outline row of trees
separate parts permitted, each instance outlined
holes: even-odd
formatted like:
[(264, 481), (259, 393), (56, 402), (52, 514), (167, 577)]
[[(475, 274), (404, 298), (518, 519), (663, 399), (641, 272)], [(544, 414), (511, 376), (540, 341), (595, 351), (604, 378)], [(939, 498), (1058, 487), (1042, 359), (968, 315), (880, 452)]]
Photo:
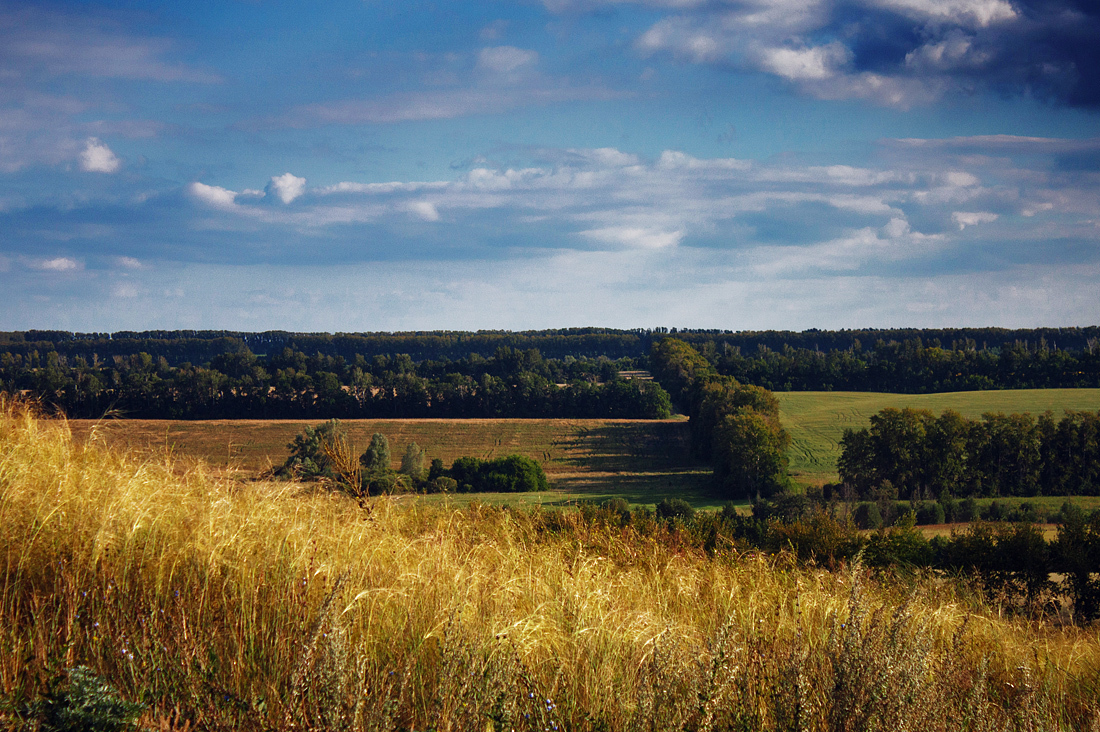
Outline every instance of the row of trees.
[(1017, 342), (995, 347), (981, 347), (971, 339), (956, 341), (946, 348), (937, 341), (929, 343), (916, 338), (902, 341), (879, 341), (866, 350), (857, 338), (848, 349), (823, 351), (786, 345), (777, 351), (761, 346), (748, 354), (733, 345), (704, 350), (720, 373), (774, 390), (789, 391), (873, 391), (903, 393), (930, 393), (996, 389), (1100, 387), (1100, 346), (1091, 341), (1081, 350), (1055, 349), (1045, 341), (1030, 343)]
[(709, 460), (713, 467), (718, 488), (729, 497), (771, 496), (788, 488), (786, 450), (791, 440), (779, 422), (779, 404), (772, 393), (763, 388), (739, 383), (736, 379), (718, 374), (711, 363), (692, 347), (681, 340), (666, 337), (655, 345), (651, 359), (652, 371), (690, 418), (693, 451), (699, 458)]
[(956, 496), (1100, 495), (1100, 413), (1068, 411), (1060, 420), (1048, 412), (1036, 418), (1029, 414), (986, 413), (980, 420), (970, 420), (949, 409), (938, 416), (928, 410), (886, 408), (871, 418), (870, 428), (844, 431), (838, 465), (841, 482), (862, 498), (874, 498), (887, 492), (903, 499)]
[(619, 379), (619, 371), (636, 367), (633, 359), (545, 359), (537, 350), (517, 351), (504, 346), (488, 359), (475, 354), (456, 361), (413, 361), (408, 355), (345, 358), (320, 354), (310, 356), (288, 349), (268, 358), (246, 351), (220, 354), (204, 367), (185, 363), (172, 367), (166, 358), (144, 353), (91, 362), (81, 357), (67, 358), (57, 353), (0, 354), (0, 390), (31, 395), (73, 417), (98, 417), (110, 409), (131, 417), (179, 419), (220, 418), (487, 417), (538, 417), (667, 418), (671, 412), (668, 394), (654, 381)]
[(0, 351), (25, 354), (57, 350), (61, 355), (108, 358), (143, 352), (166, 357), (173, 366), (185, 361), (204, 364), (220, 354), (248, 349), (257, 353), (274, 354), (286, 349), (353, 359), (357, 355), (409, 354), (414, 360), (459, 359), (475, 353), (487, 358), (502, 346), (524, 351), (533, 348), (552, 358), (647, 357), (654, 343), (670, 334), (700, 350), (782, 351), (788, 348), (823, 353), (861, 349), (859, 344), (892, 343), (920, 340), (930, 345), (997, 352), (1021, 343), (1028, 349), (1078, 351), (1094, 350), (1100, 341), (1100, 326), (1080, 328), (1003, 329), (999, 328), (882, 329), (779, 331), (736, 331), (717, 329), (682, 329), (661, 327), (648, 329), (573, 328), (532, 331), (433, 331), (345, 333), (298, 333), (283, 331), (256, 332), (183, 330), (98, 333), (34, 330), (18, 332), (0, 332)]
[(394, 469), (389, 439), (382, 433), (375, 433), (366, 449), (360, 454), (349, 442), (347, 434), (336, 418), (314, 427), (306, 427), (287, 447), (290, 455), (276, 473), (276, 477), (326, 481), (358, 497), (382, 494), (417, 492), (426, 493), (469, 492), (528, 492), (548, 490), (549, 486), (545, 473), (537, 462), (524, 456), (513, 455), (487, 460), (471, 457), (457, 458), (448, 470), (437, 457), (428, 466), (425, 451), (414, 442), (407, 444), (398, 469)]

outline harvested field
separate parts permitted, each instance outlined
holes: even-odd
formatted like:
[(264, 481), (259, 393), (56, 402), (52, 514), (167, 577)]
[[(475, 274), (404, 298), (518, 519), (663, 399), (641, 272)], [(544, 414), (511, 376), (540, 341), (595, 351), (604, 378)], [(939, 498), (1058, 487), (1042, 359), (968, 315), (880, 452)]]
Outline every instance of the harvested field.
[[(561, 503), (580, 499), (600, 500), (618, 495), (635, 504), (651, 504), (668, 497), (682, 497), (697, 507), (717, 506), (723, 503), (707, 493), (709, 469), (690, 456), (687, 422), (683, 420), (509, 419), (402, 419), (394, 420), (342, 420), (352, 443), (364, 450), (374, 432), (385, 434), (390, 442), (395, 468), (408, 443), (415, 442), (425, 450), (429, 459), (440, 458), (448, 467), (455, 458), (469, 455), (486, 459), (516, 453), (539, 461), (550, 480), (554, 495), (536, 497), (482, 494), (477, 498), (490, 501)], [(73, 436), (83, 441), (93, 433), (108, 445), (153, 457), (169, 453), (182, 461), (201, 460), (219, 471), (236, 471), (252, 477), (281, 464), (288, 454), (287, 445), (306, 426), (317, 425), (316, 421), (286, 420), (226, 420), (202, 421), (137, 420), (71, 420)]]

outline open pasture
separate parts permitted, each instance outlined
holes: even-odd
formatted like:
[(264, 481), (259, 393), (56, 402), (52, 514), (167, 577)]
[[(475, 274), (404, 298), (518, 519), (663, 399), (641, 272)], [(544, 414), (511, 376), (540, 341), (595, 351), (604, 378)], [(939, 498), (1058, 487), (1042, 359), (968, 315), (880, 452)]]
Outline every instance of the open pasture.
[(977, 418), (987, 412), (1042, 414), (1048, 410), (1060, 417), (1065, 410), (1100, 410), (1100, 389), (1037, 389), (921, 394), (898, 394), (863, 392), (775, 392), (780, 404), (782, 424), (792, 436), (792, 445), (789, 452), (791, 473), (799, 483), (810, 485), (837, 480), (836, 463), (840, 453), (839, 442), (846, 428), (861, 428), (869, 425), (872, 416), (886, 407), (928, 409), (938, 414), (950, 408), (969, 418)]
[[(415, 442), (425, 450), (429, 459), (440, 458), (448, 467), (456, 457), (471, 456), (487, 459), (512, 454), (524, 455), (540, 462), (553, 488), (547, 495), (479, 494), (477, 499), (490, 502), (559, 504), (579, 500), (603, 500), (616, 495), (636, 504), (652, 504), (664, 498), (682, 497), (698, 508), (717, 507), (724, 502), (708, 494), (709, 468), (690, 457), (688, 425), (684, 420), (649, 421), (582, 419), (398, 419), (341, 421), (353, 445), (364, 450), (375, 431), (388, 437), (395, 468), (409, 442)], [(138, 420), (70, 420), (74, 437), (85, 441), (93, 433), (107, 445), (151, 456), (170, 453), (183, 462), (197, 459), (220, 471), (234, 471), (252, 477), (281, 464), (288, 454), (287, 444), (307, 426), (317, 425), (317, 421), (287, 420), (225, 420), (201, 421)]]

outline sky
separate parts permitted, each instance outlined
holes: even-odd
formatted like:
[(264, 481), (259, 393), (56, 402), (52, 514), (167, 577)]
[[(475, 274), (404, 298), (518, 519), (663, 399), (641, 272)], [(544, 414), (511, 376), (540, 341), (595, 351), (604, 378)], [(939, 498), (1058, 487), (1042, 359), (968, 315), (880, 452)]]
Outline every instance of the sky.
[(0, 2), (0, 330), (275, 329), (324, 332), (564, 328), (578, 326), (761, 329), (980, 326), (1080, 326), (1100, 323), (1100, 6), (1093, 0), (347, 0), (313, 3), (254, 0)]

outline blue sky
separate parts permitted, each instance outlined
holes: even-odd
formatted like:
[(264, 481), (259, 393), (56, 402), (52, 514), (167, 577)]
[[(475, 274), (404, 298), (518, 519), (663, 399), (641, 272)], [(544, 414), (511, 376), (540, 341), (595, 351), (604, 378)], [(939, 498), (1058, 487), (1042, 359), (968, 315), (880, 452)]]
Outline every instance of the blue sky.
[(214, 2), (0, 2), (0, 314), (0, 329), (55, 328), (85, 331), (164, 328), (330, 331), (567, 327), (571, 326), (764, 328), (1084, 325), (1100, 322), (1100, 11), (1092, 0), (576, 0), (293, 3), (221, 0)]

